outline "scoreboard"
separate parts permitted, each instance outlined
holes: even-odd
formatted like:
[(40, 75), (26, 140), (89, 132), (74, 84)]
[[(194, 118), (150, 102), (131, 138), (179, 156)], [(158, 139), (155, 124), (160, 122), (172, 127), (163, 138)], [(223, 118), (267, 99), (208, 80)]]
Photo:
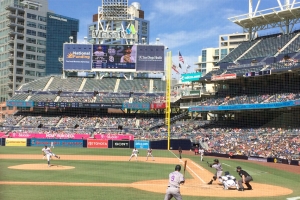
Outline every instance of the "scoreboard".
[(249, 72), (244, 75), (247, 77), (253, 77), (258, 76), (271, 75), (271, 70), (267, 70), (265, 71), (253, 72)]

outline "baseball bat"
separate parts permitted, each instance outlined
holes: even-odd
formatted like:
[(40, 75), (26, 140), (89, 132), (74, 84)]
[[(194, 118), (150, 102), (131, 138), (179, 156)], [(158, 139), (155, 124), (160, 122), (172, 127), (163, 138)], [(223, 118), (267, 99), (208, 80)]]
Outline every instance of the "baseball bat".
[(185, 175), (186, 168), (187, 162), (187, 160), (185, 160), (184, 163), (184, 177)]

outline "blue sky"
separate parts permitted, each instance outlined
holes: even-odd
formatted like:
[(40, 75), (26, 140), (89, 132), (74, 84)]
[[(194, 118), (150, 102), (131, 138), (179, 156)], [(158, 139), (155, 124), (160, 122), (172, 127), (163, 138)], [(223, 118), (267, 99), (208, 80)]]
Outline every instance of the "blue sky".
[[(139, 2), (141, 5), (141, 9), (145, 11), (145, 19), (150, 20), (150, 43), (155, 43), (156, 38), (160, 38), (161, 43), (169, 47), (173, 54), (173, 60), (176, 65), (178, 62), (178, 53), (179, 49), (186, 63), (195, 68), (194, 63), (198, 62), (198, 57), (201, 53), (201, 48), (218, 47), (218, 36), (222, 34), (229, 34), (243, 31), (240, 27), (229, 21), (228, 18), (234, 16), (248, 13), (248, 0), (134, 0), (129, 0), (129, 5), (133, 2)], [(75, 18), (80, 20), (80, 30), (78, 34), (79, 41), (83, 39), (87, 34), (87, 24), (92, 23), (92, 15), (97, 13), (98, 6), (101, 6), (102, 0), (49, 0), (49, 9), (58, 14)], [(278, 6), (277, 0), (262, 0), (259, 10), (265, 9)], [(275, 33), (277, 30), (269, 30), (265, 33)], [(252, 0), (255, 4), (257, 0)]]

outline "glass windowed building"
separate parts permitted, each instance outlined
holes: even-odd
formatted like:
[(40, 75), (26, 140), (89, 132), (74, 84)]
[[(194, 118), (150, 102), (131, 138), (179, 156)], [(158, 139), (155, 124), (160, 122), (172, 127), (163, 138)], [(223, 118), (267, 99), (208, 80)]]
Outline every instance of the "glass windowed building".
[(58, 74), (62, 74), (62, 63), (58, 62), (58, 58), (63, 56), (63, 51), (62, 44), (69, 41), (71, 35), (72, 39), (72, 40), (75, 44), (77, 41), (77, 33), (79, 30), (79, 20), (48, 12), (47, 15), (47, 37), (46, 46), (47, 50), (46, 63), (46, 75)]
[(62, 64), (58, 61), (58, 57), (62, 56), (63, 46), (63, 42), (69, 42), (69, 37), (73, 35), (73, 42), (76, 42), (79, 24), (79, 20), (74, 19), (62, 16), (49, 12), (48, 7), (48, 0), (37, 0), (33, 1), (15, 0), (0, 1), (0, 102), (8, 100), (21, 85), (35, 80), (48, 74), (61, 74), (62, 70)]

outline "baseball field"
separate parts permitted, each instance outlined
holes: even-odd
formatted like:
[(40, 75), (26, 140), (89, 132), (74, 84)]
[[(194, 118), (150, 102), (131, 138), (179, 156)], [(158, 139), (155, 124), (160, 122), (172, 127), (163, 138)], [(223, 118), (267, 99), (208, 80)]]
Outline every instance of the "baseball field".
[[(0, 200), (12, 200), (20, 199), (24, 200), (47, 199), (80, 199), (131, 200), (135, 199), (144, 200), (153, 200), (164, 199), (164, 195), (168, 184), (168, 174), (173, 171), (176, 164), (183, 164), (183, 161), (187, 160), (187, 169), (185, 173), (186, 182), (181, 188), (181, 192), (184, 200), (213, 199), (241, 199), (245, 198), (256, 199), (270, 199), (275, 200), (290, 199), (294, 197), (300, 197), (300, 166), (291, 166), (280, 164), (273, 164), (283, 166), (283, 170), (271, 166), (264, 166), (260, 163), (249, 162), (245, 161), (228, 159), (219, 159), (223, 166), (224, 171), (228, 171), (239, 179), (235, 170), (235, 166), (242, 166), (242, 168), (252, 175), (254, 180), (251, 184), (254, 190), (240, 192), (236, 190), (223, 190), (222, 186), (215, 182), (211, 185), (206, 184), (212, 177), (215, 171), (208, 166), (206, 162), (211, 162), (215, 158), (209, 157), (205, 157), (202, 163), (198, 157), (189, 152), (184, 152), (182, 160), (178, 159), (177, 151), (157, 150), (152, 151), (155, 158), (153, 162), (151, 157), (146, 161), (146, 150), (140, 150), (139, 156), (136, 162), (134, 157), (128, 162), (132, 149), (103, 149), (57, 148), (53, 149), (53, 152), (61, 157), (61, 159), (52, 158), (51, 163), (52, 167), (48, 167), (47, 162), (43, 157), (40, 147), (0, 147)], [(288, 168), (292, 170), (285, 170)]]

